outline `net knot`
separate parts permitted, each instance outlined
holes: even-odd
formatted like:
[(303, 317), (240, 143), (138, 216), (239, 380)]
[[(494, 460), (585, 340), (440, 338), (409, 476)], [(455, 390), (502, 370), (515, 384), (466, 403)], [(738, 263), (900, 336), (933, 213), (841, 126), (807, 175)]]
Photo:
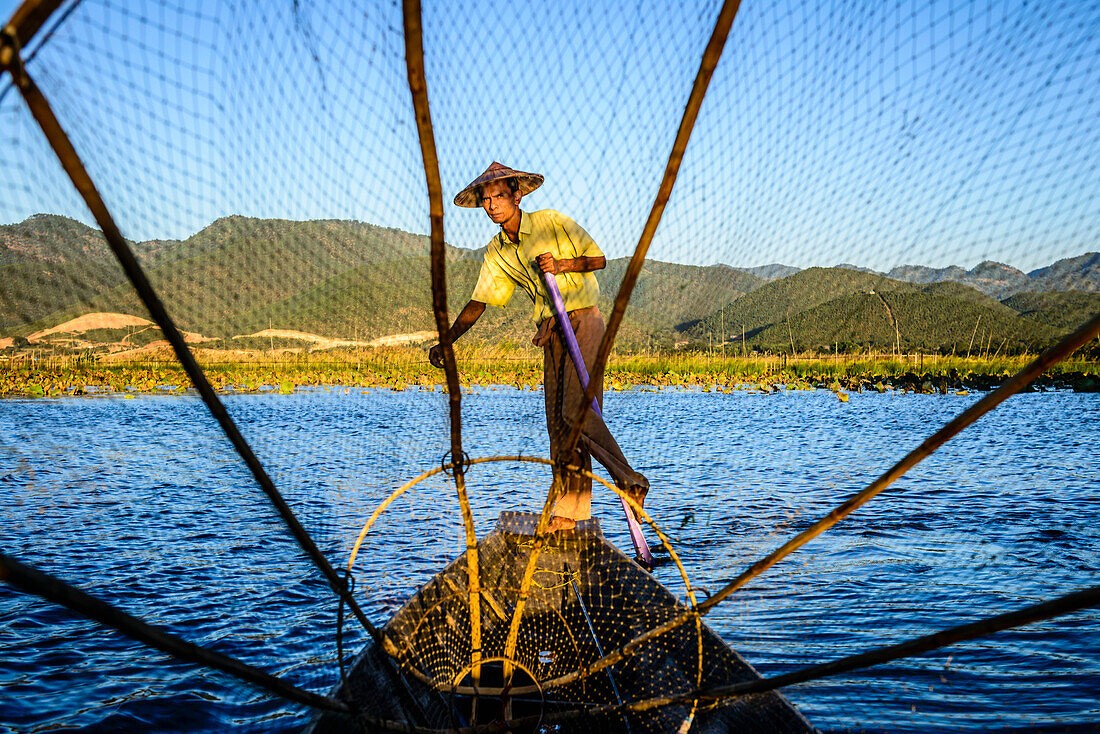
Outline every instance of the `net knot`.
[(558, 578), (549, 585), (543, 585), (532, 577), (532, 583), (539, 588), (545, 590), (555, 590), (569, 585), (574, 582), (579, 582), (580, 578), (580, 571), (564, 572), (543, 568), (538, 568), (536, 573), (544, 573)]
[(8, 69), (17, 81), (22, 75), (22, 62), (17, 31), (14, 25), (9, 24), (0, 29), (0, 68)]
[(453, 468), (457, 470), (464, 475), (472, 464), (470, 457), (465, 451), (462, 451), (458, 463), (454, 462), (451, 450), (443, 455), (441, 462), (441, 470), (446, 476), (454, 476)]

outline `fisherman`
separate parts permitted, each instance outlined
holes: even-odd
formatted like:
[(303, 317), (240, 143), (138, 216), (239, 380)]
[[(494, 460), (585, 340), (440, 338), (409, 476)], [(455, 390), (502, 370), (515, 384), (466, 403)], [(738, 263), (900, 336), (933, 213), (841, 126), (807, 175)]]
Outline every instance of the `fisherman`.
[[(561, 444), (566, 440), (584, 392), (568, 353), (542, 278), (542, 273), (554, 274), (587, 368), (593, 366), (605, 329), (597, 304), (600, 289), (593, 272), (606, 266), (605, 256), (588, 233), (571, 219), (554, 210), (524, 211), (519, 208), (520, 200), (544, 183), (542, 174), (521, 172), (495, 162), (454, 197), (455, 205), (470, 208), (480, 206), (501, 230), (488, 244), (477, 283), (469, 300), (447, 333), (452, 344), (472, 327), (484, 312), (486, 304), (505, 307), (518, 284), (532, 298), (534, 321), (538, 326), (533, 343), (544, 348), (544, 398), (551, 457), (557, 463)], [(649, 489), (648, 479), (632, 468), (599, 414), (589, 410), (577, 448), (576, 464), (591, 472), (592, 455), (607, 469), (616, 483), (641, 505)], [(566, 529), (591, 516), (591, 478), (571, 472), (565, 479), (565, 494), (554, 504), (549, 530)], [(443, 350), (437, 343), (429, 352), (429, 360), (435, 367), (443, 367)], [(597, 398), (602, 409), (603, 374), (589, 376), (598, 385)]]

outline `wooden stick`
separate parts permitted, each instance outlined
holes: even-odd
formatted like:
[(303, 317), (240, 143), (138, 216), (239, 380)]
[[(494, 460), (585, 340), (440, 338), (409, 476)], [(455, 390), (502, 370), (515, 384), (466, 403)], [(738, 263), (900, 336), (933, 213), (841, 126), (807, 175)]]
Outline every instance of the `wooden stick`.
[(257, 483), (278, 511), (284, 523), (303, 550), (325, 577), (333, 591), (344, 599), (358, 620), (377, 642), (382, 638), (379, 631), (365, 615), (351, 594), (346, 592), (340, 578), (313, 541), (281, 494), (230, 416), (184, 339), (120, 231), (83, 163), (44, 95), (24, 68), (13, 38), (5, 35), (0, 46), (0, 55), (27, 105), (70, 180), (89, 208), (107, 242), (150, 315), (172, 347), (181, 365), (205, 404), (252, 474)]
[[(740, 0), (726, 0), (720, 10), (711, 36), (705, 49), (679, 126), (659, 189), (630, 262), (624, 275), (592, 370), (595, 375), (604, 372), (611, 349), (624, 316), (626, 308), (643, 266), (647, 252), (663, 215), (664, 210), (671, 195), (685, 151), (711, 79), (722, 54), (729, 32), (740, 5)], [(590, 385), (578, 407), (573, 429), (562, 449), (572, 453), (579, 439), (586, 414), (595, 395), (596, 385)]]
[(54, 12), (63, 4), (64, 0), (25, 0), (15, 11), (6, 25), (4, 30), (12, 33), (22, 47), (26, 47)]
[(691, 698), (717, 699), (732, 696), (763, 692), (786, 686), (802, 683), (925, 653), (942, 647), (1091, 607), (1100, 606), (1100, 586), (1095, 586), (1022, 609), (951, 628), (893, 645), (883, 647), (777, 676), (720, 687), (692, 695)]
[(150, 625), (118, 608), (63, 581), (22, 563), (11, 557), (0, 553), (0, 578), (11, 585), (60, 605), (111, 628), (141, 643), (182, 660), (218, 670), (260, 687), (280, 697), (314, 708), (349, 714), (353, 711), (346, 703), (299, 688), (267, 672), (215, 651), (186, 641), (175, 635)]
[(465, 461), (461, 438), (461, 388), (452, 345), (450, 339), (445, 270), (445, 254), (442, 188), (425, 76), (420, 0), (403, 0), (403, 11), (407, 72), (423, 159), (429, 197), (432, 289), (433, 310), (442, 349), (449, 396), (451, 451), (454, 478), (462, 512), (466, 545), (470, 618), (472, 676), (475, 684), (479, 683), (482, 636), (480, 605), (480, 579), (476, 532), (464, 480)]

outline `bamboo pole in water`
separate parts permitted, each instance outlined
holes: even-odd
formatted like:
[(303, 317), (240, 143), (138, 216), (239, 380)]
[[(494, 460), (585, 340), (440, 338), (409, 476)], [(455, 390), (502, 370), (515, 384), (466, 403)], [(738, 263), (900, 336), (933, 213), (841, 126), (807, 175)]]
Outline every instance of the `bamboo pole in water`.
[[(769, 678), (760, 678), (735, 684), (624, 703), (529, 717), (459, 730), (463, 734), (480, 734), (508, 728), (513, 730), (539, 723), (550, 725), (583, 717), (595, 718), (630, 711), (640, 712), (662, 707), (700, 700), (715, 701), (769, 691), (921, 654), (953, 644), (1068, 614), (1100, 605), (1100, 587), (1091, 587), (1018, 610), (947, 629), (907, 641)], [(545, 687), (557, 683), (551, 680)]]
[(278, 677), (218, 652), (189, 642), (175, 635), (148, 624), (114, 606), (63, 581), (22, 563), (11, 557), (0, 553), (0, 580), (67, 608), (144, 644), (181, 660), (218, 670), (264, 689), (280, 697), (314, 708), (350, 714), (352, 710), (346, 703), (299, 688)]
[[(1100, 312), (1073, 333), (1045, 352), (1002, 385), (975, 403), (928, 438), (875, 481), (808, 528), (756, 563), (698, 606), (698, 614), (704, 614), (756, 577), (842, 520), (886, 489), (892, 483), (959, 433), (1028, 385), (1049, 368), (1063, 360), (1083, 345), (1100, 334)], [(692, 610), (643, 633), (623, 646), (580, 670), (543, 682), (546, 689), (575, 682), (598, 672), (633, 654), (649, 641), (683, 624), (695, 616), (696, 612)]]

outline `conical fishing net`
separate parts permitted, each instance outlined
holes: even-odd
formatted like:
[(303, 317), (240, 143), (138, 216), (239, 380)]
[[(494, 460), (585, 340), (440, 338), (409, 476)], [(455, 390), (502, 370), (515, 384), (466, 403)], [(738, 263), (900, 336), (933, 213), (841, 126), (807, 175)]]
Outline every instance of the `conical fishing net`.
[[(294, 3), (66, 1), (6, 7), (0, 117), (0, 551), (180, 637), (325, 696), (339, 694), (362, 651), (394, 695), (403, 679), (429, 714), (415, 724), (439, 729), (529, 715), (528, 728), (573, 727), (586, 710), (605, 726), (660, 731), (703, 725), (758, 698), (692, 692), (801, 669), (1078, 591), (1097, 575), (1096, 340), (899, 479), (883, 495), (713, 606), (697, 606), (873, 481), (932, 433), (1100, 312), (1100, 102), (1100, 4), (1070, 3), (638, 4)], [(541, 513), (553, 478), (531, 304), (519, 288), (505, 308), (491, 307), (454, 346), (462, 409), (456, 423), (445, 373), (427, 361), (438, 339), (431, 270), (433, 174), (439, 179), (449, 322), (470, 298), (496, 224), (451, 199), (493, 161), (546, 177), (520, 204), (526, 213), (553, 208), (583, 227), (605, 255), (598, 307), (609, 323), (625, 283), (605, 384), (605, 421), (632, 466), (651, 480), (644, 531), (660, 562), (650, 577), (639, 569), (616, 491), (596, 480), (592, 508), (605, 544), (562, 561), (544, 532), (498, 539), (471, 574), (471, 542), (500, 531), (501, 512)], [(150, 649), (42, 598), (0, 584), (0, 729), (301, 729), (318, 710)], [(1092, 609), (920, 655), (781, 688), (782, 705), (824, 731), (1072, 728), (1096, 723), (1098, 615)], [(203, 397), (103, 233), (107, 212), (213, 391)], [(61, 165), (67, 139), (95, 187), (99, 210)], [(418, 120), (409, 71), (424, 72), (431, 127)], [(442, 588), (447, 603), (408, 618), (410, 605)], [(589, 669), (646, 633), (653, 633), (612, 668)], [(377, 638), (332, 589), (346, 583)], [(423, 56), (406, 52), (410, 17), (422, 27)], [(395, 721), (418, 708), (404, 698), (382, 717)], [(425, 164), (426, 128), (437, 159)]]

